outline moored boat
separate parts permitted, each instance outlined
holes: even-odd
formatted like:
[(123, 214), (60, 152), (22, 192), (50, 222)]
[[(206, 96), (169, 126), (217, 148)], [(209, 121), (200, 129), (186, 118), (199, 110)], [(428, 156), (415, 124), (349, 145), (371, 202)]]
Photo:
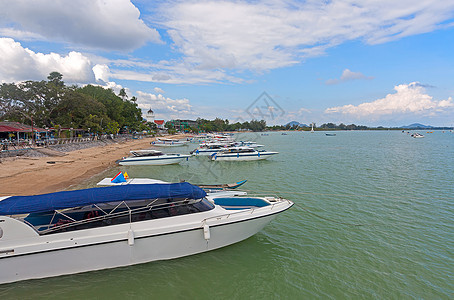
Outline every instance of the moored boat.
[(416, 133), (411, 134), (411, 137), (416, 138), (424, 138), (424, 135), (423, 135), (419, 133), (415, 132)]
[(172, 147), (185, 146), (191, 141), (183, 141), (172, 139), (157, 138), (157, 140), (150, 143), (152, 146), (163, 147)]
[[(165, 181), (149, 178), (129, 178), (118, 182), (114, 182), (113, 178), (104, 178), (96, 184), (102, 186), (113, 186), (117, 185), (136, 184), (155, 184), (170, 183)], [(234, 183), (224, 184), (198, 184), (197, 186), (203, 189), (207, 192), (222, 190), (230, 190), (235, 189), (241, 186), (247, 182), (247, 180), (242, 180)]]
[(160, 165), (177, 164), (190, 157), (190, 155), (180, 154), (164, 154), (163, 152), (149, 149), (139, 150), (130, 151), (131, 155), (122, 159), (117, 162), (121, 165)]
[(274, 155), (278, 154), (278, 152), (274, 152), (262, 150), (257, 150), (252, 148), (246, 147), (234, 147), (215, 153), (211, 155), (211, 161), (243, 161), (262, 160), (266, 159)]
[(197, 148), (190, 152), (191, 155), (198, 156), (209, 156), (220, 151), (234, 146), (234, 144), (232, 143), (223, 143), (217, 142), (215, 143), (210, 143), (202, 144)]
[(239, 147), (244, 147), (255, 148), (264, 147), (264, 145), (258, 144), (256, 142), (250, 141), (239, 141), (234, 143), (234, 146)]
[(290, 208), (294, 203), (284, 199), (272, 197), (229, 197), (228, 193), (221, 197), (212, 196), (208, 198), (203, 190), (188, 183), (177, 183), (173, 184), (135, 184), (62, 192), (32, 196), (16, 196), (0, 198), (0, 283), (5, 283), (35, 278), (42, 278), (131, 265), (158, 260), (171, 259), (216, 249), (241, 241), (257, 233), (278, 214)]

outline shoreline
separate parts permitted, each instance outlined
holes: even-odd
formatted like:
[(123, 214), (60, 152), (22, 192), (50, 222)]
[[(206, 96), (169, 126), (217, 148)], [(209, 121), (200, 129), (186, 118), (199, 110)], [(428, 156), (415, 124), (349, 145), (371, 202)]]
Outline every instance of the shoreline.
[[(113, 142), (107, 145), (97, 146), (65, 152), (65, 156), (17, 157), (0, 161), (0, 196), (31, 195), (49, 193), (65, 190), (72, 186), (80, 184), (107, 169), (115, 165), (116, 160), (129, 155), (130, 150), (145, 149), (151, 147), (150, 143), (156, 139), (155, 137), (147, 137), (137, 140), (132, 139), (124, 141)], [(180, 134), (181, 135), (166, 136), (166, 138), (183, 138), (188, 135)]]

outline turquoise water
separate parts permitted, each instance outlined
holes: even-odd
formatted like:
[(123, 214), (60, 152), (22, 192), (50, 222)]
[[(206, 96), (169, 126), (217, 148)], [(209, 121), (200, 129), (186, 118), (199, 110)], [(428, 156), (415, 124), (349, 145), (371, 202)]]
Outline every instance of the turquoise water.
[[(294, 207), (278, 217), (261, 232), (246, 241), (214, 251), (173, 260), (156, 262), (123, 268), (0, 285), (1, 298), (116, 298), (133, 297), (147, 299), (270, 299), (333, 298), (427, 298), (454, 298), (454, 133), (446, 132), (423, 133), (425, 138), (415, 139), (399, 131), (355, 132), (349, 131), (330, 137), (321, 132), (292, 132), (287, 135), (272, 133), (268, 136), (242, 134), (241, 139), (255, 139), (267, 149), (281, 152), (267, 161), (251, 162), (212, 162), (203, 157), (190, 159), (180, 165), (148, 167), (136, 166), (114, 168), (103, 173), (81, 187), (94, 186), (101, 178), (114, 176), (119, 170), (126, 171), (132, 177), (148, 177), (169, 181), (187, 180), (193, 183), (229, 183), (247, 179), (244, 189), (253, 192), (279, 195), (296, 202)], [(193, 149), (195, 145), (165, 150), (184, 153)]]

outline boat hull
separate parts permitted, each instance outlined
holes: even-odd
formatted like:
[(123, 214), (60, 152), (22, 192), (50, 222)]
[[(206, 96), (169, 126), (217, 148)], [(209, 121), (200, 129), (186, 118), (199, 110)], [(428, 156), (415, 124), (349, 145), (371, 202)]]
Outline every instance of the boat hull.
[(119, 162), (119, 165), (162, 165), (177, 164), (185, 160), (191, 156), (188, 155), (183, 155), (185, 156), (180, 156), (164, 158), (155, 158), (151, 157), (151, 158), (146, 157), (128, 158), (124, 159)]
[(221, 155), (217, 154), (212, 156), (210, 160), (217, 161), (248, 161), (263, 160), (267, 159), (273, 155), (277, 154), (277, 152), (271, 152), (269, 153), (264, 153), (256, 154), (258, 153), (250, 154), (239, 154), (241, 155), (233, 154)]
[(192, 152), (192, 155), (195, 156), (210, 156), (220, 151), (221, 150), (215, 150), (211, 151), (196, 151)]
[[(171, 259), (195, 254), (220, 248), (246, 239), (260, 231), (265, 226), (279, 213), (291, 207), (293, 203), (287, 200), (287, 203), (239, 212), (232, 212), (216, 207), (218, 216), (208, 212), (197, 214), (207, 218), (197, 218), (196, 222), (193, 216), (179, 216), (168, 219), (180, 218), (179, 222), (173, 223), (166, 219), (160, 219), (93, 229), (41, 236), (29, 239), (27, 243), (15, 241), (7, 241), (5, 245), (0, 243), (0, 283), (5, 283), (29, 279), (49, 277), (126, 266), (160, 260)], [(12, 251), (6, 252), (6, 247)], [(228, 214), (219, 215), (220, 212)]]
[(179, 142), (152, 142), (151, 145), (157, 147), (174, 147), (187, 146), (187, 143)]

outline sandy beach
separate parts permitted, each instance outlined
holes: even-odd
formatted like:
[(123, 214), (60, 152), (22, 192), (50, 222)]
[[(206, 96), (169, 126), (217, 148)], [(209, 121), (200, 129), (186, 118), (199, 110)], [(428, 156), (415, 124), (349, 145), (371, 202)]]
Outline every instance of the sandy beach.
[[(3, 159), (0, 164), (0, 196), (19, 195), (31, 195), (61, 191), (67, 189), (71, 186), (82, 182), (96, 175), (110, 167), (115, 165), (115, 161), (123, 157), (128, 155), (130, 150), (145, 149), (150, 147), (150, 142), (154, 141), (154, 138), (144, 138), (142, 139), (129, 139), (125, 141), (119, 141), (108, 145), (83, 149), (67, 152), (65, 156), (25, 157), (20, 157)], [(165, 138), (181, 138), (185, 135), (176, 135)]]

